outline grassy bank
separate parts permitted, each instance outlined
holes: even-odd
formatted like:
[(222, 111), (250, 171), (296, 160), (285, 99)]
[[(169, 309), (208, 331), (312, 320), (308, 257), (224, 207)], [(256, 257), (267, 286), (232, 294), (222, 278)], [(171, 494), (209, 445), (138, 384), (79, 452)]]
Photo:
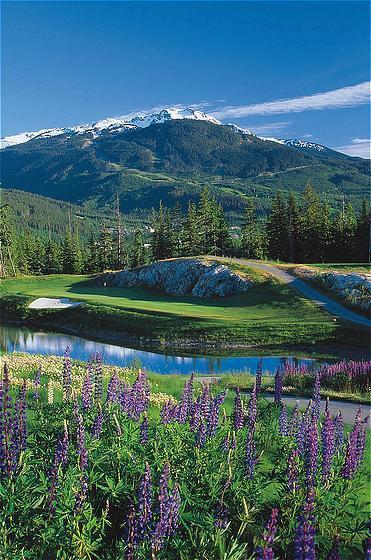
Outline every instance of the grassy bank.
[[(330, 316), (309, 301), (276, 280), (244, 266), (242, 270), (254, 279), (254, 286), (248, 293), (239, 296), (202, 300), (188, 296), (177, 297), (138, 288), (105, 288), (94, 285), (90, 277), (61, 275), (55, 276), (25, 277), (5, 280), (2, 284), (1, 312), (3, 320), (40, 328), (62, 331), (120, 344), (131, 342), (144, 347), (182, 349), (200, 349), (212, 352), (217, 345), (218, 350), (276, 347), (293, 347), (317, 344), (330, 345), (349, 345), (350, 341), (360, 347), (368, 347), (367, 334), (365, 330), (340, 322), (335, 323)], [(29, 302), (38, 297), (66, 297), (85, 302), (84, 306), (62, 310), (40, 310), (28, 308)]]

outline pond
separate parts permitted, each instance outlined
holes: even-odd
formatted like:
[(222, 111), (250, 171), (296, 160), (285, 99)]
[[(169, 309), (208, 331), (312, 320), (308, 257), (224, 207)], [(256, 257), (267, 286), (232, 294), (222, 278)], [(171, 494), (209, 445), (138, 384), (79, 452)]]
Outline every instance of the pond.
[[(127, 366), (134, 360), (140, 360), (142, 366), (152, 371), (165, 374), (177, 373), (182, 374), (189, 374), (193, 372), (203, 374), (220, 374), (228, 372), (255, 372), (260, 356), (224, 356), (174, 355), (159, 353), (119, 346), (107, 343), (97, 342), (72, 335), (34, 330), (27, 328), (1, 325), (0, 330), (0, 347), (2, 351), (11, 352), (15, 351), (46, 355), (63, 355), (67, 346), (71, 347), (71, 356), (75, 359), (86, 361), (92, 352), (102, 352), (104, 363), (119, 366)], [(268, 355), (262, 356), (264, 370), (274, 372), (278, 366), (286, 360), (291, 360), (297, 363), (311, 363), (316, 361), (312, 358), (297, 357), (290, 355), (281, 355), (277, 356)]]

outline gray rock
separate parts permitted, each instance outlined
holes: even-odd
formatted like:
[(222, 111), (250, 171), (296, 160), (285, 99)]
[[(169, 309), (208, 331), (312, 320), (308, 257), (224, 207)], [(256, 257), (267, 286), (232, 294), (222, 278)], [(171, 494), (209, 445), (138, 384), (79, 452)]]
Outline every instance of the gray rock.
[(213, 261), (205, 261), (201, 259), (185, 258), (176, 259), (156, 262), (144, 267), (100, 275), (96, 280), (99, 285), (118, 287), (130, 287), (135, 286), (156, 289), (172, 295), (179, 295), (190, 294), (199, 298), (222, 297), (244, 293), (253, 286), (250, 280), (235, 273), (226, 266)]

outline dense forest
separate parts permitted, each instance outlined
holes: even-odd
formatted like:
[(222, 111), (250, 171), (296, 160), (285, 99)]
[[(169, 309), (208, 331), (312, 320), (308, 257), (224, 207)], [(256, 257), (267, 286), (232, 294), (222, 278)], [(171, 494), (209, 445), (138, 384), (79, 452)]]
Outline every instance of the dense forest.
[(348, 202), (335, 214), (317, 194), (309, 182), (301, 197), (291, 192), (287, 196), (278, 191), (266, 220), (258, 214), (253, 198), (245, 204), (242, 223), (238, 226), (229, 224), (222, 206), (207, 188), (203, 190), (197, 203), (190, 202), (185, 213), (178, 204), (170, 209), (160, 202), (158, 210), (153, 210), (150, 226), (128, 228), (120, 212), (102, 221), (90, 234), (88, 238), (81, 235), (81, 231), (73, 221), (65, 222), (63, 235), (46, 237), (38, 232), (31, 233), (27, 228), (20, 231), (14, 227), (11, 205), (3, 204), (0, 236), (1, 246), (1, 262), (3, 274), (28, 273), (32, 274), (81, 273), (94, 273), (109, 269), (117, 269), (140, 266), (153, 260), (207, 254), (261, 259), (266, 258), (288, 262), (369, 262), (370, 208), (365, 200), (358, 214)]

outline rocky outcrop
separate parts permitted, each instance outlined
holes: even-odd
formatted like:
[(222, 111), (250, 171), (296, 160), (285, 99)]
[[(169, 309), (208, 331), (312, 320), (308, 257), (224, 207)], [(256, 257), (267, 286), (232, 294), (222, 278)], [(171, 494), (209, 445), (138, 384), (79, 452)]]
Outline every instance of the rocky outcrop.
[(115, 287), (130, 287), (135, 286), (156, 289), (172, 295), (179, 295), (190, 294), (199, 298), (222, 297), (240, 294), (251, 288), (252, 284), (250, 280), (235, 273), (226, 266), (217, 262), (191, 258), (181, 258), (163, 261), (159, 261), (143, 267), (100, 275), (96, 280), (99, 285)]
[(371, 310), (371, 274), (362, 273), (346, 272), (321, 271), (309, 267), (296, 267), (295, 270), (296, 275), (303, 279), (313, 283), (335, 294), (341, 299), (355, 308), (369, 313)]

